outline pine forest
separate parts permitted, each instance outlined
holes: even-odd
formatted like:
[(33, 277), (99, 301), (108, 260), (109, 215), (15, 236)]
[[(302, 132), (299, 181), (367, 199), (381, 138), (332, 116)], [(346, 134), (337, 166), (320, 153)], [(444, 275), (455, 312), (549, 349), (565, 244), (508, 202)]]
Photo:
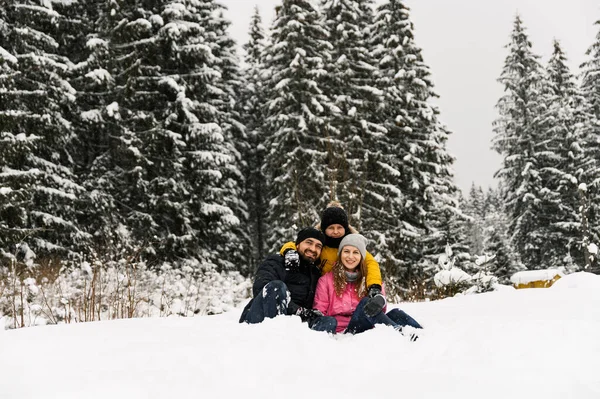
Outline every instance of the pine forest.
[[(505, 90), (497, 102), (491, 147), (503, 158), (493, 189), (474, 186), (463, 194), (454, 181), (453, 156), (446, 147), (450, 132), (435, 104), (437, 94), (430, 69), (415, 36), (409, 8), (400, 0), (281, 0), (271, 26), (264, 26), (258, 8), (252, 18), (247, 43), (236, 43), (230, 35), (226, 9), (215, 0), (90, 0), (84, 1), (0, 0), (0, 315), (10, 319), (10, 327), (140, 316), (216, 314), (236, 306), (251, 295), (252, 276), (261, 260), (295, 238), (298, 229), (316, 224), (329, 201), (342, 203), (352, 225), (369, 239), (369, 250), (379, 262), (388, 292), (399, 300), (438, 298), (467, 290), (486, 291), (491, 281), (507, 284), (516, 271), (560, 268), (566, 273), (600, 270), (596, 259), (600, 233), (600, 28), (579, 71), (571, 71), (559, 41), (554, 41), (551, 59), (544, 65), (533, 51), (524, 21), (516, 15), (498, 80)], [(456, 267), (475, 278), (444, 291), (434, 283), (436, 273)]]

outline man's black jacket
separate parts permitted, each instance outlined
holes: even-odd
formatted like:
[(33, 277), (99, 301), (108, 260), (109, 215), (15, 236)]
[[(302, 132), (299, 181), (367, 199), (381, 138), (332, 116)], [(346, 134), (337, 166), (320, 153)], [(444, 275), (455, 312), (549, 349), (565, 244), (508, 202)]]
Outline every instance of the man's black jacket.
[[(279, 254), (275, 254), (267, 257), (259, 267), (257, 271), (253, 286), (253, 297), (255, 298), (260, 295), (264, 286), (270, 282), (278, 280), (283, 281), (286, 285), (291, 295), (291, 300), (288, 306), (287, 315), (295, 314), (299, 307), (312, 308), (314, 299), (317, 282), (321, 274), (316, 264), (307, 262), (301, 256), (299, 270), (286, 270), (283, 256)], [(240, 322), (244, 321), (247, 312), (251, 305), (254, 299), (253, 298), (244, 309), (241, 317)]]

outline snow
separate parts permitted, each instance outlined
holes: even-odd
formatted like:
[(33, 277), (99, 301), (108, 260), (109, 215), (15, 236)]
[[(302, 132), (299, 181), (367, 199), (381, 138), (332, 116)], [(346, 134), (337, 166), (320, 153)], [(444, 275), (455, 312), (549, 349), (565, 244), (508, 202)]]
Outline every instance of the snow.
[[(22, 258), (26, 266), (30, 268), (33, 266), (36, 255), (31, 249), (27, 243), (23, 243), (19, 245), (18, 251)], [(32, 279), (27, 279), (24, 281), (30, 280)]]
[(543, 270), (529, 270), (518, 272), (512, 275), (511, 280), (512, 284), (527, 284), (531, 282), (538, 281), (548, 281), (552, 280), (557, 276), (564, 276), (564, 274), (561, 270), (557, 269), (547, 269)]
[[(193, 155), (198, 161), (205, 163), (210, 163), (214, 165), (224, 165), (231, 161), (231, 156), (227, 154), (219, 153), (212, 151), (190, 151), (189, 154)], [(221, 174), (217, 171), (215, 171), (218, 175), (220, 179)]]
[(81, 116), (82, 120), (86, 121), (95, 122), (100, 122), (102, 119), (101, 113), (97, 110), (91, 110), (89, 111), (85, 111), (81, 113)]
[(485, 264), (496, 258), (496, 256), (495, 254), (490, 256), (490, 255), (485, 254), (480, 256), (476, 255), (475, 264), (478, 266), (484, 265)]
[(139, 29), (139, 32), (150, 31), (152, 27), (152, 26), (151, 22), (146, 19), (142, 18), (139, 18), (136, 20), (128, 23), (127, 26), (134, 29)]
[(404, 303), (401, 307), (425, 326), (418, 341), (411, 342), (391, 328), (382, 327), (354, 336), (334, 336), (311, 331), (296, 316), (280, 317), (257, 325), (237, 324), (241, 308), (221, 315), (190, 318), (137, 319), (36, 327), (0, 332), (0, 391), (3, 397), (14, 399), (53, 397), (94, 399), (173, 398), (276, 398), (339, 397), (350, 398), (383, 397), (487, 399), (524, 398), (560, 398), (595, 399), (600, 397), (600, 378), (597, 373), (600, 363), (600, 307), (600, 277), (585, 272), (562, 277), (552, 288), (505, 291), (457, 297), (426, 303)]
[[(164, 26), (164, 21), (162, 17), (160, 15), (154, 14), (149, 17), (149, 20), (153, 25), (158, 26)], [(172, 4), (166, 7), (172, 6), (174, 5)], [(167, 11), (166, 9), (165, 12)]]
[(101, 48), (102, 49), (108, 48), (108, 42), (105, 40), (99, 38), (93, 37), (86, 42), (86, 47), (89, 49)]
[(106, 110), (109, 116), (112, 117), (117, 117), (119, 112), (119, 104), (116, 102), (114, 102), (106, 106)]
[(0, 58), (1, 60), (5, 60), (13, 64), (18, 64), (18, 61), (16, 57), (15, 57), (7, 51), (2, 47), (0, 45)]
[(99, 68), (89, 72), (84, 76), (92, 80), (98, 84), (100, 84), (104, 82), (108, 82), (112, 81), (112, 77), (110, 73), (106, 70), (102, 68)]
[(449, 270), (442, 270), (435, 274), (434, 278), (434, 282), (438, 288), (439, 287), (446, 286), (463, 282), (467, 282), (471, 280), (471, 276), (467, 273), (457, 267), (453, 267)]
[(32, 5), (21, 4), (17, 4), (16, 3), (15, 8), (21, 8), (33, 11), (35, 13), (48, 14), (46, 15), (50, 18), (60, 18), (60, 14), (53, 10), (52, 11), (51, 2), (45, 2), (44, 7)]

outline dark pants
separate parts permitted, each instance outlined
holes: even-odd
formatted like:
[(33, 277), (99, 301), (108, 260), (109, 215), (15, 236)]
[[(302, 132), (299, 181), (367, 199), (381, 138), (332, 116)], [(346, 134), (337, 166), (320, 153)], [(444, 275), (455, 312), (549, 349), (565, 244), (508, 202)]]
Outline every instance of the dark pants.
[[(261, 293), (252, 300), (252, 303), (243, 321), (252, 324), (260, 323), (266, 318), (273, 318), (277, 316), (287, 314), (288, 300), (289, 292), (285, 283), (279, 280), (275, 280), (270, 282), (263, 287)], [(335, 333), (337, 322), (335, 318), (328, 316), (321, 316), (308, 321), (309, 328), (316, 331), (323, 331)]]
[(386, 314), (381, 312), (371, 318), (364, 313), (364, 307), (369, 298), (367, 297), (362, 299), (353, 313), (351, 319), (345, 332), (348, 333), (355, 334), (360, 333), (373, 328), (375, 324), (382, 324), (392, 326), (400, 330), (405, 326), (411, 326), (415, 328), (421, 329), (422, 327), (419, 323), (406, 313), (399, 309), (394, 309)]

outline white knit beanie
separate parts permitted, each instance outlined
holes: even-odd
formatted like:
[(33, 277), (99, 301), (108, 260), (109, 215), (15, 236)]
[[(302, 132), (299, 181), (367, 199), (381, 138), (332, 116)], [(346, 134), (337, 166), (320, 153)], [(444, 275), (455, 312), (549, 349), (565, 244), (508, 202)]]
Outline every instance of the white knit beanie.
[(352, 246), (357, 248), (361, 254), (364, 261), (366, 257), (366, 245), (367, 241), (365, 237), (360, 234), (349, 234), (344, 237), (340, 243), (338, 251), (338, 257), (339, 257), (344, 246)]

